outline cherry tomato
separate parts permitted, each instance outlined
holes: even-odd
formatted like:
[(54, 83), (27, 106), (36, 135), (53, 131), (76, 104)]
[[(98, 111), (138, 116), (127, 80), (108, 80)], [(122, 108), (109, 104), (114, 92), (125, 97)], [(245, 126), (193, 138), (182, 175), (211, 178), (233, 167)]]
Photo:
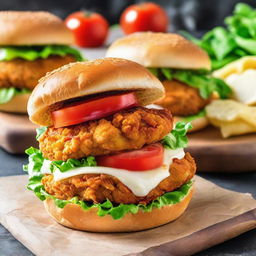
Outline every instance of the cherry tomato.
[(163, 158), (164, 150), (162, 144), (156, 143), (144, 147), (143, 149), (129, 151), (113, 155), (109, 155), (96, 157), (96, 159), (98, 166), (102, 166), (122, 169), (126, 169), (132, 171), (144, 171), (149, 170), (160, 167), (163, 163)]
[(76, 44), (79, 46), (84, 47), (95, 47), (103, 45), (107, 37), (109, 28), (109, 25), (106, 19), (101, 15), (97, 13), (93, 13), (84, 11), (80, 11), (74, 13), (70, 15), (65, 19), (65, 23), (68, 28), (73, 32)]
[(145, 2), (140, 4), (132, 5), (125, 9), (121, 16), (120, 24), (125, 34), (128, 34), (140, 31), (166, 32), (168, 25), (168, 18), (167, 14), (164, 9), (163, 9), (158, 5), (154, 3), (149, 2)]
[(135, 94), (131, 92), (132, 93), (127, 93), (116, 95), (107, 96), (83, 101), (74, 103), (60, 109), (52, 112), (52, 117), (55, 128), (63, 127), (73, 125), (84, 122), (101, 118), (107, 116), (116, 112), (120, 110), (138, 105), (138, 103)]

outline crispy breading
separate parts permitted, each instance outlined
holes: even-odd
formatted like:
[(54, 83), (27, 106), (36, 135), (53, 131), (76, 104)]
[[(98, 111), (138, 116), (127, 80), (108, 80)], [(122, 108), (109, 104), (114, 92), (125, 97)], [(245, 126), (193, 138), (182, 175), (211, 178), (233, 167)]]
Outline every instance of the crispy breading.
[(174, 116), (184, 116), (195, 115), (209, 103), (209, 100), (206, 100), (202, 98), (199, 94), (199, 93), (198, 89), (192, 87), (177, 81), (171, 80), (172, 81), (166, 80), (162, 82), (164, 86), (166, 94), (164, 98), (155, 103), (170, 110)]
[(51, 71), (68, 63), (76, 61), (74, 57), (69, 55), (63, 57), (59, 56), (51, 56), (45, 59), (37, 59), (33, 61), (30, 61), (22, 59), (16, 59), (8, 61), (0, 61), (0, 87), (4, 87), (6, 88), (11, 87), (32, 89), (36, 86), (39, 79), (44, 76), (47, 72)]
[(48, 174), (43, 177), (42, 182), (47, 192), (59, 199), (66, 200), (76, 196), (79, 200), (88, 201), (96, 203), (100, 203), (108, 199), (113, 203), (120, 204), (120, 203), (129, 204), (133, 203), (136, 204), (140, 203), (143, 204), (147, 204), (156, 198), (168, 192), (175, 190), (190, 180), (191, 180), (195, 173), (196, 169), (196, 165), (194, 160), (188, 152), (183, 159), (175, 159), (170, 167), (170, 175), (158, 184), (158, 186), (149, 192), (149, 194), (144, 197), (135, 196), (130, 189), (121, 182), (115, 177), (104, 174), (89, 174), (81, 175), (55, 182), (52, 174)]
[(63, 128), (57, 128), (49, 127), (39, 138), (39, 145), (44, 157), (51, 160), (61, 160), (65, 161), (71, 158), (79, 159), (83, 157), (92, 155), (94, 156), (115, 153), (125, 150), (141, 149), (145, 145), (159, 141), (172, 130), (173, 120), (170, 112), (166, 110), (149, 109), (141, 107), (137, 107), (119, 112), (109, 117), (76, 125)]

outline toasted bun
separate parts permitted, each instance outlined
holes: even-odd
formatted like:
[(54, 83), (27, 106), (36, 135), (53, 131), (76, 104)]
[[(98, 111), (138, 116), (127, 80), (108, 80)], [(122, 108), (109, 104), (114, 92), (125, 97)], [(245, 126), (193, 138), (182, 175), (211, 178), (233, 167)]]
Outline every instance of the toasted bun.
[(40, 12), (18, 11), (2, 11), (0, 14), (0, 45), (34, 45), (57, 44), (73, 44), (73, 39), (72, 34), (66, 27), (62, 20), (56, 16), (50, 13), (46, 12)]
[(185, 69), (210, 69), (211, 65), (210, 60), (206, 52), (194, 44), (178, 34), (173, 34), (146, 32), (138, 32), (124, 37), (117, 40), (111, 45), (106, 54), (106, 57), (119, 57), (134, 61), (146, 67), (163, 67)]
[(30, 93), (26, 93), (24, 94), (16, 95), (16, 96), (12, 98), (9, 102), (2, 104), (0, 104), (0, 111), (10, 112), (17, 113), (23, 113), (23, 114), (27, 113), (27, 103), (29, 98), (31, 94)]
[(191, 199), (193, 192), (193, 187), (192, 187), (185, 198), (180, 202), (176, 204), (172, 205), (165, 206), (160, 208), (155, 208), (150, 212), (146, 212), (140, 211), (136, 214), (129, 213), (127, 214), (119, 220), (114, 220), (109, 214), (103, 217), (97, 216), (97, 209), (93, 208), (89, 210), (84, 210), (79, 206), (75, 204), (68, 204), (62, 209), (56, 206), (53, 199), (48, 199), (44, 201), (44, 205), (49, 215), (59, 223), (67, 227), (79, 230), (95, 232), (125, 232), (138, 231), (153, 228), (165, 224), (174, 220), (181, 216), (186, 209)]
[[(192, 129), (189, 130), (188, 133), (194, 132), (202, 129), (208, 126), (209, 124), (209, 122), (206, 116), (202, 116), (204, 117), (199, 117), (189, 122), (192, 124)], [(183, 120), (182, 117), (176, 117), (178, 116), (174, 117), (174, 123), (176, 123)]]
[(147, 105), (164, 96), (164, 89), (160, 81), (156, 78), (147, 70), (137, 63), (122, 59), (108, 58), (93, 61), (72, 63), (55, 70), (39, 80), (39, 83), (34, 90), (28, 102), (28, 111), (31, 121), (39, 125), (48, 126), (52, 125), (51, 112), (61, 105), (57, 103), (70, 99), (95, 94), (111, 91), (117, 91), (134, 90), (140, 105)]

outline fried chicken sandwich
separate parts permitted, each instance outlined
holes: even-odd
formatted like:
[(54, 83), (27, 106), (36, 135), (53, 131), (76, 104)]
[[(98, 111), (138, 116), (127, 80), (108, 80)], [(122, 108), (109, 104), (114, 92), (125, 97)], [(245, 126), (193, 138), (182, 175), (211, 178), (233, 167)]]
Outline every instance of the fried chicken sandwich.
[(81, 230), (100, 232), (119, 232), (143, 230), (161, 225), (177, 219), (186, 209), (192, 196), (193, 188), (193, 179), (196, 169), (194, 160), (189, 153), (184, 153), (184, 148), (187, 144), (186, 132), (190, 128), (190, 124), (181, 122), (173, 126), (173, 119), (169, 110), (163, 109), (151, 109), (143, 107), (161, 98), (164, 94), (164, 89), (160, 81), (141, 65), (127, 60), (115, 58), (106, 58), (93, 61), (72, 63), (64, 66), (48, 74), (39, 81), (28, 102), (28, 112), (31, 121), (41, 126), (38, 130), (37, 137), (40, 149), (30, 148), (25, 152), (29, 155), (29, 163), (23, 169), (29, 173), (29, 180), (28, 189), (32, 190), (44, 203), (46, 210), (56, 221), (65, 226)]
[(1, 11), (0, 14), (0, 111), (23, 113), (27, 113), (27, 102), (32, 90), (36, 85), (39, 79), (48, 72), (53, 70), (68, 63), (82, 60), (82, 57), (77, 50), (69, 46), (73, 41), (71, 32), (65, 26), (61, 19), (50, 13), (46, 12)]
[(206, 52), (188, 40), (177, 34), (173, 34), (146, 32), (139, 32), (124, 37), (117, 40), (111, 45), (106, 54), (107, 57), (116, 57), (123, 58), (134, 61), (146, 67), (156, 76), (161, 80), (166, 91), (165, 97), (156, 101), (156, 104), (169, 109), (177, 120), (192, 121), (193, 131), (198, 130), (204, 127), (208, 124), (206, 117), (205, 107), (213, 98), (227, 98), (232, 91), (222, 80), (211, 77), (209, 70), (211, 66), (210, 60)]

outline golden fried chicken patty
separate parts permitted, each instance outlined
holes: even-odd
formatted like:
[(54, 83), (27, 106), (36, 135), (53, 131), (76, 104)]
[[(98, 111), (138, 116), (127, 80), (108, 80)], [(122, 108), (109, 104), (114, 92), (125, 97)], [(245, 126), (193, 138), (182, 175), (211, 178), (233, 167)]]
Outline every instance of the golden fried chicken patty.
[(38, 80), (46, 74), (46, 73), (71, 62), (75, 62), (76, 60), (72, 55), (68, 55), (63, 57), (61, 56), (51, 56), (45, 59), (37, 59), (33, 61), (30, 61), (22, 59), (16, 59), (8, 61), (0, 61), (0, 87), (11, 87), (33, 89), (37, 84)]
[(164, 80), (163, 83), (166, 93), (165, 97), (162, 99), (156, 102), (156, 104), (171, 110), (172, 114), (175, 116), (184, 116), (195, 115), (209, 103), (209, 100), (206, 100), (202, 98), (199, 94), (199, 93), (198, 89), (192, 87), (177, 81), (171, 80)]
[(196, 165), (194, 160), (188, 152), (183, 159), (175, 159), (170, 167), (170, 175), (158, 184), (158, 186), (150, 191), (149, 194), (144, 197), (139, 197), (133, 194), (131, 190), (116, 178), (112, 176), (104, 174), (88, 174), (75, 176), (67, 179), (55, 182), (53, 176), (48, 174), (43, 177), (42, 182), (46, 191), (52, 195), (59, 199), (66, 200), (70, 199), (76, 196), (79, 200), (88, 201), (95, 203), (100, 203), (106, 201), (108, 198), (112, 203), (121, 204), (119, 203), (130, 204), (147, 204), (158, 197), (168, 192), (175, 190), (190, 180), (191, 180), (195, 173), (196, 169)]
[(141, 107), (137, 107), (119, 112), (109, 117), (72, 126), (60, 128), (49, 127), (39, 138), (39, 145), (44, 157), (50, 160), (61, 160), (65, 161), (71, 158), (78, 159), (83, 157), (92, 155), (95, 156), (116, 153), (125, 150), (141, 149), (145, 145), (159, 141), (172, 130), (173, 120), (170, 112), (166, 110), (149, 109)]

